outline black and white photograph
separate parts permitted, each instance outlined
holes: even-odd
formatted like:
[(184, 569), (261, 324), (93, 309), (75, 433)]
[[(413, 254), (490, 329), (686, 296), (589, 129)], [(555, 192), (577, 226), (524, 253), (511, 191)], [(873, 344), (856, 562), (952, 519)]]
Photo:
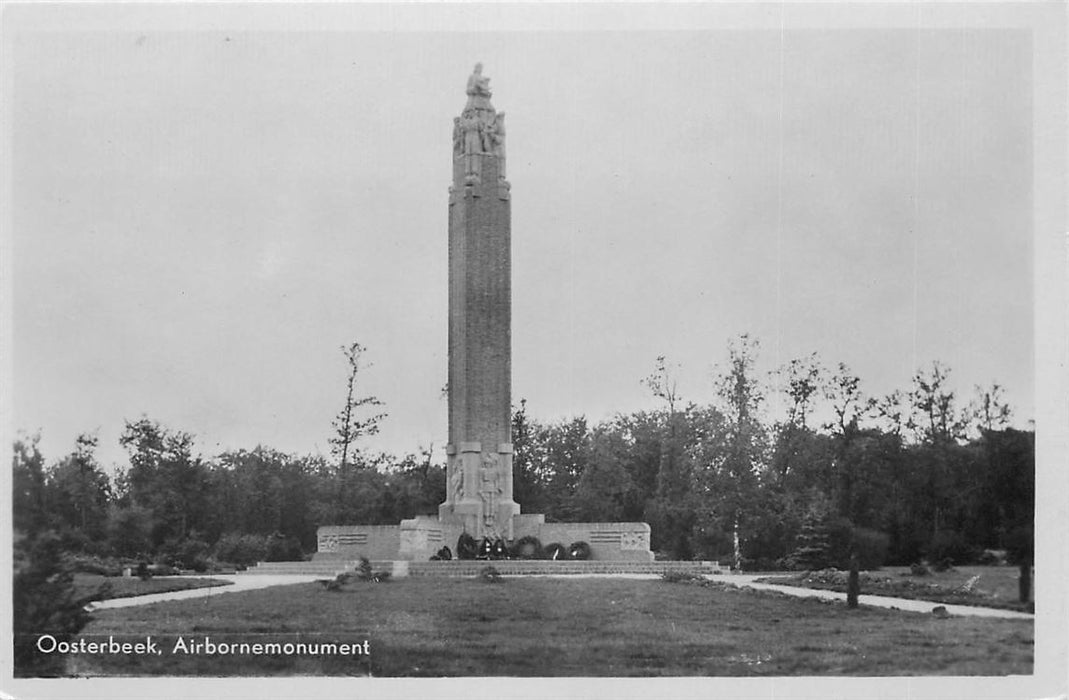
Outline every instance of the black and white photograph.
[(1067, 361), (1066, 270), (1066, 7), (1064, 3), (324, 4), (3, 2), (0, 72), (0, 441), (11, 450), (0, 544), (5, 555), (1, 697), (238, 697), (555, 696), (1029, 698), (1066, 696)]

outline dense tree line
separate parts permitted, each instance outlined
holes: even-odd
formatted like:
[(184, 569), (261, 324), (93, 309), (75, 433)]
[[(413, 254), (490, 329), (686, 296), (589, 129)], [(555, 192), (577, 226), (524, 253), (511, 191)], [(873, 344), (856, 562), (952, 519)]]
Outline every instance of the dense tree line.
[[(526, 512), (544, 513), (549, 521), (646, 521), (652, 526), (652, 547), (664, 557), (713, 559), (760, 568), (839, 566), (850, 550), (858, 551), (866, 564), (975, 560), (986, 549), (1006, 549), (1019, 561), (1030, 560), (1034, 503), (1034, 434), (1009, 427), (1010, 411), (996, 385), (965, 402), (948, 388), (948, 370), (938, 362), (916, 373), (908, 390), (867, 398), (858, 379), (842, 364), (829, 370), (814, 356), (794, 360), (767, 377), (755, 371), (758, 344), (745, 336), (732, 344), (704, 403), (682, 400), (668, 362), (660, 357), (645, 384), (659, 402), (656, 409), (618, 415), (593, 425), (582, 416), (545, 423), (530, 416), (524, 401), (513, 411), (515, 497)], [(103, 557), (164, 560), (182, 565), (295, 558), (315, 550), (317, 526), (328, 524), (393, 524), (416, 514), (433, 514), (445, 497), (444, 467), (432, 448), (398, 459), (361, 450), (359, 437), (375, 432), (381, 402), (353, 394), (362, 347), (345, 348), (351, 369), (345, 408), (338, 417), (332, 457), (288, 455), (264, 446), (206, 457), (197, 453), (194, 436), (143, 417), (127, 423), (120, 439), (130, 463), (110, 477), (96, 460), (96, 437), (79, 436), (72, 452), (47, 465), (34, 436), (21, 436), (14, 446), (15, 529), (23, 533), (56, 532), (65, 550)], [(779, 418), (769, 418), (772, 402), (782, 407)]]

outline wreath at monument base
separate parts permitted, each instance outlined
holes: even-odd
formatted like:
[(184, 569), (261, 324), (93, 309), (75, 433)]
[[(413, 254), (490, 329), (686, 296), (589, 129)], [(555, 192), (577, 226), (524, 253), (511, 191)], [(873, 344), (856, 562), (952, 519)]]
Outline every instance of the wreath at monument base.
[(543, 550), (542, 558), (549, 560), (565, 560), (569, 558), (569, 550), (559, 543), (553, 543), (546, 546)]
[(444, 546), (438, 550), (436, 554), (430, 557), (430, 560), (435, 561), (440, 561), (438, 560), (447, 561), (453, 559), (452, 552), (448, 546)]
[(475, 559), (479, 552), (479, 546), (475, 539), (469, 534), (465, 532), (461, 534), (458, 539), (456, 551), (458, 559), (466, 560)]
[(568, 550), (569, 558), (575, 560), (586, 560), (590, 559), (591, 553), (590, 545), (584, 541), (579, 541), (571, 544)]

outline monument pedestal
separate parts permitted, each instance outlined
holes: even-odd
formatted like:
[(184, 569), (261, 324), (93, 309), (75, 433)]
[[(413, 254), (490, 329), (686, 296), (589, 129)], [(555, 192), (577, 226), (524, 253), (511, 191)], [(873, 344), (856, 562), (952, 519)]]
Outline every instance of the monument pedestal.
[[(462, 517), (418, 516), (401, 521), (400, 526), (324, 526), (318, 530), (318, 549), (313, 561), (334, 560), (350, 561), (363, 557), (376, 561), (391, 560), (427, 561), (444, 546), (448, 546), (455, 558), (458, 538), (466, 532), (471, 534)], [(527, 536), (536, 537), (544, 545), (557, 543), (566, 547), (581, 541), (590, 544), (592, 561), (653, 562), (655, 557), (649, 548), (650, 526), (640, 522), (603, 523), (545, 523), (542, 514), (518, 514), (511, 517), (506, 526), (514, 536), (508, 540), (513, 542)]]

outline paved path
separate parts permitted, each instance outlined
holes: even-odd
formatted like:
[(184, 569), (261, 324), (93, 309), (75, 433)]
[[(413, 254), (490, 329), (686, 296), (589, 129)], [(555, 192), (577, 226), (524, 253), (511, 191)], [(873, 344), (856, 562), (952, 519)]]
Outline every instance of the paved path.
[[(88, 606), (89, 610), (120, 608), (150, 604), (158, 602), (215, 596), (281, 585), (289, 585), (314, 581), (325, 576), (305, 575), (210, 575), (209, 578), (231, 581), (231, 585), (192, 589), (97, 601)], [(156, 577), (164, 579), (172, 577)]]
[[(95, 610), (130, 607), (165, 601), (209, 597), (280, 585), (289, 585), (314, 581), (325, 577), (320, 575), (299, 575), (246, 574), (242, 575), (212, 575), (211, 578), (230, 580), (233, 584), (220, 587), (192, 589), (101, 601), (91, 604), (89, 610)], [(832, 591), (754, 582), (759, 578), (763, 578), (769, 575), (721, 574), (706, 575), (708, 579), (754, 589), (775, 591), (794, 596), (846, 601), (846, 594)], [(928, 601), (869, 595), (860, 595), (859, 602), (864, 605), (922, 613), (930, 613), (939, 603)], [(945, 605), (948, 613), (952, 615), (1013, 619), (1034, 619), (1033, 615), (1017, 611), (961, 605)], [(589, 574), (585, 575), (559, 575), (560, 578), (596, 578), (659, 579), (659, 574)], [(553, 575), (542, 575), (538, 577), (553, 577)]]

